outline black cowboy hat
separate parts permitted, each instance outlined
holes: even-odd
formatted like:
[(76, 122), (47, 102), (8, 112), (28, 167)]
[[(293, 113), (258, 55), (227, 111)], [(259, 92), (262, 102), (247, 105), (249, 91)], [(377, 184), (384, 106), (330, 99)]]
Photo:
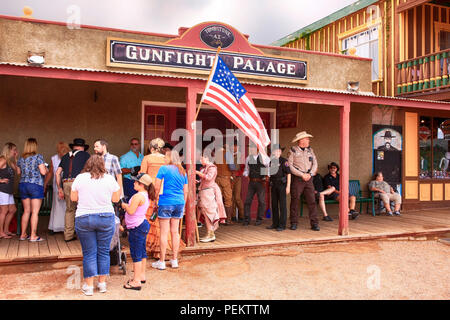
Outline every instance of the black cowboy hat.
[(173, 147), (170, 143), (166, 142), (163, 147), (163, 149), (167, 148), (171, 150), (173, 149)]
[(69, 144), (69, 146), (72, 150), (74, 146), (80, 146), (84, 147), (84, 150), (87, 151), (89, 147), (89, 145), (85, 144), (85, 140), (80, 138), (76, 138), (74, 139), (72, 144)]
[(387, 138), (395, 138), (395, 136), (392, 136), (392, 135), (391, 131), (387, 130), (386, 132), (385, 130), (385, 135), (380, 137)]
[(274, 151), (279, 149), (283, 151), (284, 151), (285, 147), (281, 147), (280, 144), (274, 144), (273, 146), (272, 144), (272, 149), (270, 150)]
[(340, 169), (338, 164), (336, 162), (332, 162), (328, 164), (328, 171), (332, 166), (333, 168), (333, 166), (337, 168), (337, 171), (339, 171), (339, 169)]

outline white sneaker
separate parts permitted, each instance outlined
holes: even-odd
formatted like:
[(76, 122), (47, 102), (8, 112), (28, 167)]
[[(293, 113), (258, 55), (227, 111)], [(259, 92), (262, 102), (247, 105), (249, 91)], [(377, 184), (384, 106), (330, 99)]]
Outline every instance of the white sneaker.
[(173, 268), (178, 268), (178, 260), (176, 259), (174, 260), (170, 260), (171, 266)]
[(100, 293), (105, 293), (107, 290), (106, 282), (98, 282), (98, 283), (97, 287)]
[(82, 292), (87, 296), (92, 296), (93, 294), (93, 288), (94, 290), (93, 286), (88, 286), (87, 284), (83, 284), (82, 288)]
[(160, 260), (157, 261), (152, 263), (152, 267), (156, 269), (163, 270), (165, 270), (166, 266), (165, 262), (161, 262)]

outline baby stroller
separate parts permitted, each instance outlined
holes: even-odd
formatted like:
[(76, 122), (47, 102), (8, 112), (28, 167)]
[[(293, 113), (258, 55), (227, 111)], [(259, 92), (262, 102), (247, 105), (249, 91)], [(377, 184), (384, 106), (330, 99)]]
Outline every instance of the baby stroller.
[(110, 266), (119, 266), (119, 270), (122, 270), (123, 274), (126, 275), (126, 259), (127, 261), (126, 253), (121, 251), (120, 234), (120, 229), (121, 221), (120, 217), (123, 210), (122, 209), (119, 202), (118, 204), (114, 204), (115, 216), (115, 231), (111, 242), (110, 249)]

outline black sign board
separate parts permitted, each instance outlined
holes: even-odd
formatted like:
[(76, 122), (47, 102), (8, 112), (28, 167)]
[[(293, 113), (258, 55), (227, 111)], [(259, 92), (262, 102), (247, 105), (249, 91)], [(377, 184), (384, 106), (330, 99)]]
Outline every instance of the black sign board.
[[(216, 52), (206, 50), (180, 47), (150, 43), (144, 43), (108, 38), (108, 50), (107, 65), (112, 66), (130, 68), (137, 68), (154, 69), (168, 71), (198, 73), (209, 73), (213, 65)], [(238, 74), (242, 74), (252, 78), (287, 80), (291, 82), (298, 82), (305, 83), (307, 80), (307, 62), (302, 60), (287, 59), (283, 59), (267, 56), (261, 56), (246, 54), (242, 54), (227, 52), (221, 52), (220, 56), (224, 61), (232, 72)]]

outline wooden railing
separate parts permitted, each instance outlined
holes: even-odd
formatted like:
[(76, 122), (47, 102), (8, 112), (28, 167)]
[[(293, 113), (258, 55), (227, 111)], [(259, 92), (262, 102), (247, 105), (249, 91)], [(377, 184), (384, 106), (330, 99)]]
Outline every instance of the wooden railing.
[(421, 92), (431, 92), (443, 87), (450, 87), (449, 72), (450, 74), (450, 49), (446, 49), (446, 50), (421, 57), (419, 57), (401, 62), (397, 64), (397, 90), (396, 95), (402, 95)]

